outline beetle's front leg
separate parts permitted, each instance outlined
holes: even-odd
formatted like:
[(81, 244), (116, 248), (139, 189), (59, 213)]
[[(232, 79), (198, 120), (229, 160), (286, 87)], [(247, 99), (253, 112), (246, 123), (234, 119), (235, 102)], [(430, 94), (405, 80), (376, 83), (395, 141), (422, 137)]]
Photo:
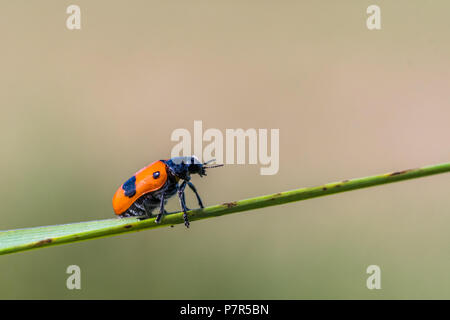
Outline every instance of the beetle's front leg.
[(178, 198), (179, 196), (181, 206), (183, 211), (183, 215), (185, 226), (189, 228), (189, 223), (187, 214), (187, 210), (184, 198), (184, 192), (186, 185), (186, 181), (183, 181), (178, 187)]
[(200, 197), (194, 185), (189, 181), (187, 183), (188, 185), (194, 193), (196, 195), (200, 208), (204, 208), (204, 206)]

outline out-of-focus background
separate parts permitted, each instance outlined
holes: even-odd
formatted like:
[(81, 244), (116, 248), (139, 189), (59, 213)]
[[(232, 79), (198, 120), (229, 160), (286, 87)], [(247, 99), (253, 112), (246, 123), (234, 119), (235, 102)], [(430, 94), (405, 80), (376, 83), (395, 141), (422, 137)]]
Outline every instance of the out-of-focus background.
[[(0, 89), (0, 177), (0, 230), (112, 218), (111, 198), (117, 187), (137, 170), (156, 160), (169, 157), (175, 143), (169, 140), (174, 129), (185, 128), (192, 132), (194, 120), (202, 120), (204, 129), (273, 128), (280, 129), (280, 168), (277, 175), (260, 176), (260, 165), (228, 165), (194, 181), (207, 206), (215, 204), (322, 183), (445, 162), (450, 160), (450, 26), (448, 1), (257, 1), (53, 1), (3, 1), (0, 5)], [(450, 298), (450, 218), (449, 175), (440, 175), (192, 223), (188, 231), (182, 225), (14, 254), (0, 257), (0, 299), (196, 299), (415, 298)], [(366, 267), (373, 264), (381, 266), (382, 290), (366, 289)], [(66, 267), (73, 264), (81, 267), (82, 290), (66, 289)], [(382, 30), (368, 31), (366, 8), (373, 3), (381, 7)], [(66, 29), (66, 8), (72, 3), (81, 7), (81, 30)], [(188, 190), (188, 201), (195, 207), (195, 199)], [(173, 210), (179, 205), (175, 198), (170, 205)]]

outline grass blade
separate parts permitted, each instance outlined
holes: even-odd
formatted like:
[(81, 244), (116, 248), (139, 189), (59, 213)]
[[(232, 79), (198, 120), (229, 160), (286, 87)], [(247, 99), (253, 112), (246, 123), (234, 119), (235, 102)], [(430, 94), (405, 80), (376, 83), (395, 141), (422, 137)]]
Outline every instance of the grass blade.
[[(156, 224), (153, 218), (141, 221), (135, 218), (115, 219), (109, 219), (50, 226), (0, 231), (0, 254), (5, 254), (55, 245), (80, 241), (132, 232), (159, 227), (185, 223), (180, 212), (165, 217), (160, 224)], [(188, 211), (189, 221), (194, 221), (239, 212), (314, 198), (378, 185), (422, 177), (441, 173), (450, 172), (450, 163), (446, 163), (424, 167), (394, 172), (385, 174), (330, 183), (316, 187), (304, 188), (263, 196), (212, 206), (202, 209)]]

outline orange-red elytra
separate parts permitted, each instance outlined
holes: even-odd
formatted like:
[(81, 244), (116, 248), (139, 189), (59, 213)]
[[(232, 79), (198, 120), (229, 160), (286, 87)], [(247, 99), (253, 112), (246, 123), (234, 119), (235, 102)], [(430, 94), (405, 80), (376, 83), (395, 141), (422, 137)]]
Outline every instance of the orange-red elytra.
[(152, 163), (137, 172), (119, 187), (113, 197), (113, 208), (116, 214), (122, 218), (124, 217), (137, 216), (144, 219), (151, 217), (153, 209), (160, 208), (155, 222), (159, 223), (163, 215), (167, 213), (164, 208), (164, 206), (169, 198), (177, 194), (179, 198), (186, 227), (190, 227), (186, 212), (188, 211), (185, 201), (184, 190), (187, 184), (197, 197), (200, 208), (204, 207), (200, 197), (194, 185), (190, 181), (190, 174), (199, 174), (201, 177), (206, 175), (205, 169), (222, 166), (223, 165), (206, 166), (210, 161), (202, 163), (194, 156), (187, 156), (183, 157), (175, 157), (168, 160), (160, 160)]

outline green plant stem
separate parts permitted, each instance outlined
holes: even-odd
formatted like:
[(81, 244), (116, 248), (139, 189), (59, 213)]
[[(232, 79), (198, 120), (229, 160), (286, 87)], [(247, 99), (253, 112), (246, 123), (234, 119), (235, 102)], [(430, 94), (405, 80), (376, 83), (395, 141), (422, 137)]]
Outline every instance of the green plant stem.
[[(40, 227), (0, 231), (0, 254), (5, 254), (49, 246), (109, 236), (159, 227), (184, 223), (181, 212), (166, 216), (160, 224), (155, 224), (155, 218), (140, 220), (136, 218), (110, 219)], [(212, 206), (202, 209), (188, 211), (189, 220), (193, 221), (220, 216), (228, 214), (304, 200), (378, 185), (427, 176), (446, 172), (450, 172), (450, 163), (445, 163), (420, 168), (394, 172), (385, 174), (330, 183), (315, 187), (298, 189)]]

